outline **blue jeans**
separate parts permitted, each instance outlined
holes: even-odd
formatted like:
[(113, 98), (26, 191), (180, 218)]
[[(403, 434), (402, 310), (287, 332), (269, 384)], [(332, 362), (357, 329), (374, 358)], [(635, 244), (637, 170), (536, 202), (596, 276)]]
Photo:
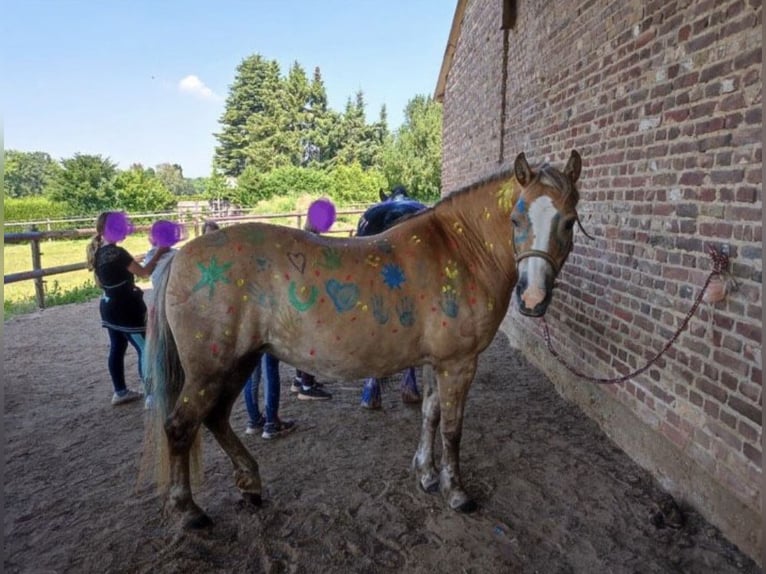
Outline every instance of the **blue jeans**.
[(108, 359), (108, 368), (115, 393), (122, 394), (127, 390), (125, 379), (124, 364), (126, 352), (129, 344), (135, 349), (138, 355), (138, 373), (143, 385), (144, 381), (142, 366), (144, 345), (145, 337), (143, 333), (128, 333), (107, 328), (110, 341), (110, 345)]
[(251, 375), (247, 380), (244, 390), (245, 403), (251, 425), (255, 426), (261, 417), (258, 405), (258, 387), (260, 383), (262, 369), (265, 371), (264, 402), (264, 412), (266, 422), (277, 422), (280, 397), (280, 387), (279, 360), (268, 354), (263, 354), (261, 359)]

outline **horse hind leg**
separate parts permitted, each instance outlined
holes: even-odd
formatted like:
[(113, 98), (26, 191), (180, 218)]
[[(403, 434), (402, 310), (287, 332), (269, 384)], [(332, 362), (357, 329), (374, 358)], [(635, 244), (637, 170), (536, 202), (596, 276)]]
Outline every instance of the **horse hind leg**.
[(439, 490), (439, 476), (434, 464), (434, 445), (436, 430), (440, 421), (440, 406), (439, 397), (436, 391), (432, 367), (427, 366), (424, 372), (421, 437), (412, 464), (420, 486), (424, 491), (433, 493)]
[(189, 412), (181, 406), (175, 409), (166, 422), (165, 431), (168, 443), (168, 453), (170, 470), (169, 503), (172, 509), (180, 514), (183, 529), (200, 529), (212, 525), (212, 521), (193, 500), (191, 487), (190, 460), (192, 449), (199, 449), (199, 424)]
[(212, 433), (222, 448), (230, 458), (234, 466), (234, 476), (235, 484), (242, 494), (243, 499), (246, 504), (257, 507), (262, 505), (262, 485), (257, 462), (232, 429), (229, 420), (230, 412), (234, 399), (220, 406), (212, 411), (205, 420), (205, 425)]

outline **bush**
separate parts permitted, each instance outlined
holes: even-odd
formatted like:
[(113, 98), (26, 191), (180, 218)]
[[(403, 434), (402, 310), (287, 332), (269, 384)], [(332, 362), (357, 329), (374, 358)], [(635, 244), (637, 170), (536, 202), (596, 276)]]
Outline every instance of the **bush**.
[[(4, 198), (4, 221), (43, 221), (49, 219), (62, 219), (70, 216), (76, 216), (70, 210), (67, 204), (62, 202), (53, 201), (45, 197), (35, 196), (34, 197), (16, 198)], [(57, 227), (59, 228), (74, 227), (70, 223), (69, 225)]]
[(379, 192), (387, 188), (387, 181), (380, 171), (372, 169), (366, 171), (357, 163), (349, 165), (336, 165), (329, 174), (332, 179), (331, 198), (339, 204), (367, 204), (379, 201)]

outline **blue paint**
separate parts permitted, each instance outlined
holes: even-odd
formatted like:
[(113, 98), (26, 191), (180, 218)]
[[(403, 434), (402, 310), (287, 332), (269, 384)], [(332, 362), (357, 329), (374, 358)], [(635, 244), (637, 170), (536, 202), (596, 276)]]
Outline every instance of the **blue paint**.
[(453, 318), (457, 317), (459, 310), (458, 302), (454, 293), (450, 291), (444, 294), (440, 303), (440, 306), (442, 310), (448, 317)]
[(354, 308), (359, 298), (359, 289), (357, 285), (352, 283), (341, 283), (335, 279), (331, 279), (326, 282), (326, 291), (336, 308), (337, 312), (343, 312), (351, 310)]
[(403, 271), (399, 265), (389, 263), (384, 266), (381, 272), (384, 282), (390, 289), (400, 289), (406, 280)]
[(400, 324), (405, 327), (411, 327), (415, 321), (415, 314), (414, 305), (410, 297), (404, 296), (399, 301), (397, 304), (397, 312), (399, 315)]
[(383, 299), (380, 295), (374, 295), (372, 298), (373, 315), (378, 324), (382, 325), (387, 324), (389, 317), (388, 311), (385, 309)]
[(516, 206), (517, 211), (521, 214), (527, 213), (526, 212), (526, 206), (525, 202), (523, 198), (520, 198), (517, 203)]

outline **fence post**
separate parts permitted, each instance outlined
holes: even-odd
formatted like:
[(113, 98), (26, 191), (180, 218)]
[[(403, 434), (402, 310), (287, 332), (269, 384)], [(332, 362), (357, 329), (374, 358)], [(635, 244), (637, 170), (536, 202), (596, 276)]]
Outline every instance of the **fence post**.
[[(34, 271), (38, 271), (42, 269), (40, 243), (39, 239), (34, 238), (30, 241), (32, 265)], [(44, 292), (44, 285), (42, 276), (34, 279), (36, 300), (39, 309), (45, 309)], [(39, 231), (36, 226), (32, 225), (29, 230), (33, 232)]]

